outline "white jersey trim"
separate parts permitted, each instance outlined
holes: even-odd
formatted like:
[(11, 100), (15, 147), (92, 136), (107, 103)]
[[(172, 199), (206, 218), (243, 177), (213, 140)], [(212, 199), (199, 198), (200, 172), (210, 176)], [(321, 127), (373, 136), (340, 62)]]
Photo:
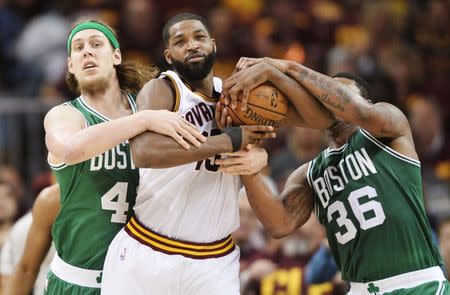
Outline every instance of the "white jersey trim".
[(94, 109), (95, 108), (90, 107), (84, 100), (82, 96), (80, 96), (79, 99), (80, 103), (82, 106), (84, 108), (89, 112), (94, 115), (98, 117), (102, 120), (105, 121), (109, 121), (110, 119)]
[(68, 164), (63, 162), (61, 163), (56, 164), (51, 162), (49, 159), (49, 157), (47, 157), (47, 161), (50, 167), (54, 170), (60, 170), (68, 166)]
[[(360, 283), (350, 282), (350, 290), (349, 295), (366, 294), (370, 283), (374, 287), (379, 287), (379, 294), (382, 294), (400, 289), (414, 288), (415, 287), (428, 282), (437, 281), (442, 282), (446, 280), (441, 269), (437, 266), (428, 268), (410, 272), (390, 277), (384, 279), (371, 282), (364, 283)], [(437, 293), (439, 293), (439, 288)]]
[(126, 94), (130, 105), (132, 110), (132, 114), (137, 113), (137, 107), (136, 103), (131, 94), (132, 93), (127, 92)]
[(50, 270), (54, 275), (66, 282), (76, 285), (84, 287), (95, 288), (101, 288), (101, 284), (97, 282), (97, 278), (101, 276), (102, 270), (92, 270), (76, 267), (65, 262), (56, 253), (51, 263)]
[(398, 152), (386, 145), (374, 137), (367, 131), (362, 128), (360, 128), (360, 132), (369, 140), (382, 149), (391, 155), (399, 159), (416, 166), (421, 167), (420, 161), (417, 160), (409, 157)]

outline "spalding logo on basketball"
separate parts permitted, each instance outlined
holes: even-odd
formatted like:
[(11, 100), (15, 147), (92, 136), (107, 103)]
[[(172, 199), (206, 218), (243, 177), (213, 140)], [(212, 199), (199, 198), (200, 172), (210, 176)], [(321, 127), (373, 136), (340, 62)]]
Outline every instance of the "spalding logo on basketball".
[(247, 107), (245, 111), (241, 111), (241, 101), (239, 100), (236, 108), (232, 109), (228, 106), (228, 112), (232, 120), (234, 126), (243, 125), (266, 125), (278, 128), (282, 119), (285, 117), (288, 111), (288, 102), (284, 94), (272, 85), (270, 84), (263, 84), (250, 91), (247, 103)]

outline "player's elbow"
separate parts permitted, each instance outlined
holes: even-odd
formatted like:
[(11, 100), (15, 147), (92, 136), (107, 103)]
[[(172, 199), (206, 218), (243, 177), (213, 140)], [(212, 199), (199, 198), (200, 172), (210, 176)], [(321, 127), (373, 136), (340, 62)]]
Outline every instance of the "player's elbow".
[(270, 226), (266, 226), (266, 229), (272, 237), (276, 239), (280, 239), (287, 236), (295, 230), (296, 228), (293, 222), (287, 221), (283, 222), (280, 222), (276, 224), (274, 224)]
[(291, 228), (292, 227), (284, 226), (278, 226), (276, 227), (266, 228), (269, 233), (272, 237), (276, 239), (280, 239), (287, 236), (293, 231)]
[(159, 158), (155, 150), (150, 147), (145, 148), (137, 145), (132, 145), (131, 153), (132, 155), (132, 160), (135, 166), (139, 168), (158, 168), (156, 167), (158, 164)]
[(266, 227), (267, 230), (272, 237), (276, 239), (280, 239), (287, 236), (298, 229), (300, 227), (306, 223), (309, 219), (311, 214), (305, 214), (295, 219), (291, 217), (286, 217), (280, 221), (275, 224)]
[(63, 163), (65, 163), (69, 165), (72, 165), (77, 164), (81, 162), (80, 158), (81, 154), (79, 150), (76, 148), (72, 146), (68, 146), (62, 151), (61, 156), (62, 157), (59, 157)]
[(272, 230), (268, 230), (268, 231), (271, 236), (272, 237), (276, 239), (280, 239), (286, 237), (290, 233), (284, 230), (272, 229), (270, 229)]

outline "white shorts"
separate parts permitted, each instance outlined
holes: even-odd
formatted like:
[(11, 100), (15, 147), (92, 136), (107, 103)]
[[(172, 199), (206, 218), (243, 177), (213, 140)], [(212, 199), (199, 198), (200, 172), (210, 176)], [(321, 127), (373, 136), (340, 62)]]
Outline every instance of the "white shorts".
[(239, 249), (237, 245), (232, 252), (222, 257), (202, 259), (190, 258), (179, 255), (171, 255), (155, 250), (133, 238), (123, 229), (116, 236), (109, 247), (105, 262), (102, 280), (102, 295), (121, 295), (125, 294), (144, 295), (148, 294), (157, 295), (232, 295), (239, 294)]

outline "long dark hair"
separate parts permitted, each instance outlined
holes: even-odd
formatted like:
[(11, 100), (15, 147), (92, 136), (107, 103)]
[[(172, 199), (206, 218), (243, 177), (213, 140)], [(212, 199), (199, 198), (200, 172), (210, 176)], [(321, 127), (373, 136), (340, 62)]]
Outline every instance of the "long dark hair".
[[(158, 68), (135, 61), (122, 61), (121, 64), (115, 66), (117, 76), (119, 83), (121, 89), (128, 92), (137, 94), (146, 82), (156, 77), (159, 72)], [(75, 93), (80, 94), (79, 84), (74, 75), (67, 70), (66, 73), (66, 82), (70, 90)], [(117, 34), (115, 30), (103, 22), (95, 19), (80, 18), (74, 22), (70, 31), (76, 26), (80, 23), (88, 21), (97, 22), (102, 24), (108, 27), (114, 34), (117, 39)]]

